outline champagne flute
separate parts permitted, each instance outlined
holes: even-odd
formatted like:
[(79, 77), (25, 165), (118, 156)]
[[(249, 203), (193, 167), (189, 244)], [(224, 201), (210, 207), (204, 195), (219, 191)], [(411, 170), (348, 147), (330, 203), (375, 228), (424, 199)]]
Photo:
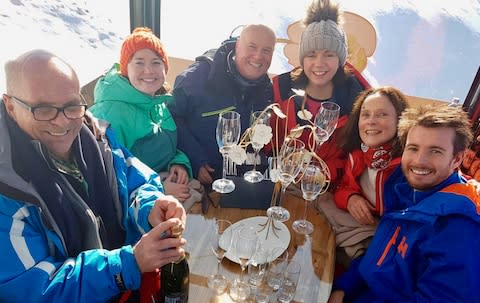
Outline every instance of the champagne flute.
[(300, 234), (308, 235), (312, 233), (314, 229), (313, 224), (306, 219), (307, 215), (308, 206), (310, 202), (316, 199), (318, 195), (323, 193), (327, 190), (329, 185), (330, 175), (328, 167), (323, 160), (315, 158), (314, 157), (304, 171), (301, 181), (301, 185), (302, 195), (305, 201), (305, 207), (303, 219), (294, 221), (292, 225), (293, 230)]
[(300, 263), (296, 261), (291, 260), (288, 264), (284, 274), (283, 282), (278, 294), (277, 300), (282, 303), (288, 303), (292, 301), (295, 296), (296, 291), (300, 275), (301, 269)]
[(328, 140), (335, 130), (338, 123), (339, 116), (340, 110), (340, 106), (333, 102), (327, 101), (321, 102), (321, 106), (316, 115), (314, 120), (315, 128), (315, 136), (318, 147)]
[(244, 273), (249, 261), (253, 256), (257, 247), (258, 236), (256, 229), (252, 226), (245, 226), (238, 230), (238, 233), (234, 245), (235, 249), (235, 253), (238, 258), (241, 269), (240, 277), (234, 281), (229, 293), (232, 300), (237, 301), (244, 301), (250, 294), (250, 286), (248, 282), (244, 280)]
[(251, 144), (254, 151), (254, 156), (253, 169), (244, 173), (244, 180), (251, 183), (257, 183), (263, 180), (264, 178), (262, 173), (256, 170), (256, 164), (259, 151), (263, 148), (263, 144), (257, 142), (252, 139), (255, 135), (256, 127), (258, 125), (262, 125), (269, 126), (269, 119), (270, 117), (268, 112), (256, 111), (251, 114), (251, 118), (250, 122), (251, 128), (250, 136), (251, 136)]
[(240, 136), (241, 129), (240, 114), (233, 111), (227, 111), (220, 113), (217, 123), (216, 132), (216, 140), (223, 158), (222, 178), (214, 181), (212, 185), (212, 189), (220, 193), (230, 193), (235, 189), (235, 185), (233, 181), (226, 178), (226, 168), (228, 159), (227, 156), (231, 147), (238, 143)]
[(271, 206), (267, 210), (267, 216), (272, 219), (282, 222), (286, 221), (290, 218), (290, 214), (288, 210), (281, 206), (285, 196), (285, 189), (293, 182), (304, 166), (304, 159), (305, 145), (301, 140), (290, 138), (286, 138), (281, 148), (278, 158), (279, 173), (278, 177), (282, 185), (281, 194), (278, 205)]
[(210, 246), (213, 252), (217, 259), (217, 266), (216, 273), (208, 278), (208, 286), (215, 291), (217, 295), (222, 294), (225, 290), (227, 286), (227, 280), (225, 276), (220, 273), (220, 265), (224, 257), (226, 251), (230, 249), (231, 244), (232, 240), (232, 232), (229, 227), (232, 225), (230, 221), (226, 220), (219, 219), (215, 219), (212, 229), (210, 242)]
[[(267, 284), (273, 291), (275, 294), (279, 290), (283, 283), (285, 270), (288, 264), (288, 251), (278, 247), (271, 249), (271, 254), (272, 260), (269, 262), (267, 272)], [(277, 257), (273, 259), (274, 255)]]

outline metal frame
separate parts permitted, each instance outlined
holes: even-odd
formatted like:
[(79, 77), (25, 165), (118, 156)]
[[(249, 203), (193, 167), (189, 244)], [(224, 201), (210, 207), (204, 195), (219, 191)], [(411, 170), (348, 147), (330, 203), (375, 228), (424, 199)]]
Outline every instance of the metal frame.
[(134, 28), (143, 26), (151, 28), (155, 35), (160, 38), (161, 28), (161, 0), (130, 0), (130, 28), (132, 32)]

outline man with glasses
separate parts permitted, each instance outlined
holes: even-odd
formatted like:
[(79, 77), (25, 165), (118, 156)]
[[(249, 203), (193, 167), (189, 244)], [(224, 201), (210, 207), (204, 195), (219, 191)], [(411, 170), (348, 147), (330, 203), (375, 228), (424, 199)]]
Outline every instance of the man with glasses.
[[(176, 261), (184, 252), (185, 238), (167, 237), (172, 228), (181, 227), (185, 224), (185, 211), (177, 200), (163, 195), (163, 189), (158, 175), (131, 155), (129, 151), (118, 144), (108, 126), (99, 124), (86, 110), (86, 103), (81, 95), (78, 77), (70, 65), (47, 51), (34, 49), (5, 64), (7, 91), (0, 106), (0, 253), (0, 302), (98, 302), (117, 301), (128, 290), (139, 289), (142, 273), (151, 272), (165, 264)], [(29, 291), (18, 291), (27, 285)]]

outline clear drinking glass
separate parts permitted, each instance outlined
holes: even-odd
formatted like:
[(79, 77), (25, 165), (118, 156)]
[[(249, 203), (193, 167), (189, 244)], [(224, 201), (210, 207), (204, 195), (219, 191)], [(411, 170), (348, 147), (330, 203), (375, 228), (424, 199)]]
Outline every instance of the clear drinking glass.
[[(251, 183), (256, 183), (262, 181), (264, 177), (262, 173), (256, 170), (256, 164), (259, 151), (263, 148), (264, 145), (253, 142), (251, 144), (254, 151), (254, 158), (253, 169), (244, 173), (243, 179)], [(268, 112), (256, 111), (251, 114), (250, 124), (251, 128), (251, 134), (250, 132), (251, 137), (255, 136), (255, 125), (264, 125), (269, 126), (269, 122), (270, 116)]]
[[(272, 288), (273, 292), (277, 292), (283, 284), (284, 274), (286, 268), (288, 264), (288, 252), (285, 250), (284, 252), (279, 254), (278, 257), (270, 261), (268, 265), (267, 276), (266, 276), (268, 287)], [(273, 248), (270, 256), (274, 256), (278, 254), (279, 250), (282, 250), (282, 248)]]
[(259, 287), (262, 283), (264, 278), (267, 267), (268, 251), (262, 247), (258, 246), (254, 255), (251, 259), (248, 265), (248, 281), (252, 289)]
[(333, 133), (336, 128), (338, 121), (340, 110), (340, 106), (333, 102), (327, 101), (321, 102), (321, 106), (316, 115), (314, 119), (315, 129), (315, 137), (317, 146), (319, 146), (328, 140)]
[(239, 278), (234, 280), (233, 284), (230, 288), (230, 297), (235, 301), (244, 301), (250, 294), (250, 286), (248, 282), (244, 280), (244, 273), (249, 261), (254, 254), (257, 247), (257, 243), (258, 239), (257, 232), (255, 228), (251, 226), (245, 226), (238, 230), (237, 235), (234, 240), (235, 254), (238, 258), (241, 269), (241, 273)]
[(295, 296), (296, 291), (300, 275), (301, 269), (300, 263), (292, 260), (288, 264), (284, 274), (284, 277), (282, 285), (278, 291), (277, 300), (282, 303), (288, 303), (292, 301)]
[(281, 206), (285, 195), (285, 190), (294, 180), (301, 171), (304, 166), (304, 160), (305, 144), (300, 140), (291, 138), (287, 138), (284, 142), (277, 158), (278, 163), (277, 163), (279, 171), (278, 177), (282, 185), (281, 194), (278, 205), (271, 206), (267, 210), (267, 216), (272, 219), (282, 222), (286, 221), (290, 218), (290, 214), (288, 210)]
[(330, 177), (328, 166), (320, 159), (313, 158), (303, 173), (301, 181), (301, 188), (303, 197), (305, 201), (305, 207), (303, 219), (299, 220), (295, 220), (292, 224), (292, 229), (298, 233), (306, 235), (311, 234), (314, 229), (313, 224), (306, 219), (307, 215), (308, 205), (317, 198), (319, 194), (324, 193), (328, 188)]
[(210, 276), (208, 280), (208, 286), (215, 291), (217, 295), (224, 293), (227, 287), (228, 282), (225, 276), (220, 273), (220, 265), (224, 257), (226, 251), (230, 248), (232, 240), (232, 233), (230, 228), (231, 222), (227, 220), (215, 219), (211, 232), (210, 246), (213, 252), (217, 259), (217, 264), (216, 273)]
[(212, 189), (220, 193), (228, 193), (232, 192), (235, 188), (235, 183), (231, 180), (226, 178), (227, 156), (228, 152), (230, 148), (238, 143), (240, 137), (241, 129), (240, 114), (236, 112), (232, 111), (225, 111), (220, 114), (217, 122), (216, 133), (216, 138), (218, 146), (223, 158), (223, 163), (222, 178), (214, 181), (212, 185)]

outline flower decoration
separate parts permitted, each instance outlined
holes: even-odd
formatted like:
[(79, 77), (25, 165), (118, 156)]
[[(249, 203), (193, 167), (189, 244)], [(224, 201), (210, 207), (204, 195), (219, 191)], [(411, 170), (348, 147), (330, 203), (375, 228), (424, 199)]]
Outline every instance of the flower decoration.
[(258, 124), (254, 126), (254, 128), (253, 135), (251, 141), (252, 139), (252, 144), (257, 145), (261, 145), (262, 147), (270, 142), (270, 141), (273, 136), (271, 127), (263, 124)]
[(238, 145), (233, 145), (228, 152), (228, 156), (231, 160), (237, 164), (241, 164), (244, 163), (247, 158), (247, 155), (245, 149), (244, 149)]
[(252, 123), (252, 126), (245, 130), (238, 144), (232, 147), (230, 151), (228, 152), (228, 156), (235, 164), (240, 165), (244, 163), (247, 158), (245, 149), (250, 145), (258, 149), (262, 148), (267, 144), (271, 142), (273, 135), (271, 126), (260, 123), (260, 118), (264, 115), (270, 115), (269, 111), (272, 111), (279, 117), (287, 118), (280, 109), (277, 104), (271, 104), (264, 109), (257, 120)]

